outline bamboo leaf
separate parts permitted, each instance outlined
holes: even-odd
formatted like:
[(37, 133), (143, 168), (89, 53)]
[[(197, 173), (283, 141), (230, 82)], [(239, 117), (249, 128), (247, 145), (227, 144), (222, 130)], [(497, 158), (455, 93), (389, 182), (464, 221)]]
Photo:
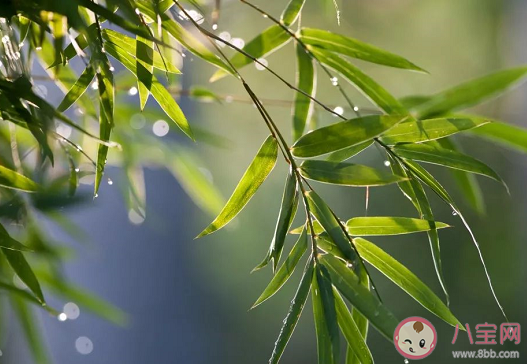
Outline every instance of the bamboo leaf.
[(360, 153), (374, 143), (373, 139), (368, 141), (349, 147), (340, 150), (332, 153), (327, 156), (326, 160), (332, 162), (341, 162), (346, 160)]
[(373, 115), (344, 121), (317, 129), (303, 136), (292, 146), (291, 150), (294, 156), (302, 158), (306, 158), (313, 157), (336, 151), (344, 148), (360, 144), (373, 139), (407, 118), (406, 116), (392, 115)]
[(397, 176), (385, 171), (362, 165), (342, 162), (332, 162), (320, 160), (306, 160), (300, 167), (300, 173), (306, 178), (326, 183), (350, 186), (381, 186), (402, 181), (403, 177)]
[(283, 25), (289, 26), (295, 23), (298, 18), (305, 3), (305, 0), (290, 0), (290, 1), (282, 13), (280, 20)]
[(455, 203), (446, 190), (429, 172), (418, 164), (414, 162), (409, 160), (405, 160), (404, 163), (406, 167), (410, 170), (412, 174), (433, 190), (438, 196), (455, 209), (457, 209)]
[(220, 229), (232, 220), (245, 206), (267, 177), (274, 167), (276, 162), (278, 147), (276, 139), (272, 136), (269, 136), (262, 145), (256, 156), (242, 177), (235, 190), (220, 213), (213, 222), (198, 235), (198, 238), (212, 233)]
[[(305, 93), (314, 97), (316, 92), (316, 70), (314, 66), (314, 60), (298, 42), (295, 46), (296, 52), (297, 67), (296, 76), (296, 87), (300, 90), (304, 91)], [(310, 119), (314, 109), (312, 100), (305, 95), (299, 92), (295, 92), (295, 98), (293, 108), (293, 141), (295, 141), (303, 135), (306, 124)]]
[[(153, 74), (152, 76), (147, 79), (138, 78), (139, 81), (148, 87), (149, 78), (151, 81), (149, 90), (163, 110), (178, 127), (188, 136), (193, 140), (193, 133), (184, 114), (172, 96), (166, 89), (157, 79)], [(136, 76), (139, 76), (136, 65), (132, 56), (131, 56), (121, 48), (114, 45), (106, 41), (105, 46), (106, 52), (119, 61), (125, 67)]]
[(359, 363), (366, 364), (373, 364), (374, 362), (372, 355), (359, 328), (357, 326), (352, 315), (341, 296), (336, 289), (334, 289), (335, 305), (338, 319), (338, 323), (348, 344), (348, 348), (351, 348), (352, 353), (357, 356)]
[(493, 122), (482, 126), (483, 127), (471, 130), (471, 133), (476, 135), (479, 137), (493, 141), (527, 154), (527, 129), (499, 122)]
[(347, 228), (351, 235), (356, 236), (390, 235), (395, 235), (419, 232), (425, 232), (435, 228), (446, 228), (450, 226), (441, 222), (437, 222), (421, 219), (401, 217), (356, 217), (347, 221)]
[(455, 169), (478, 174), (491, 178), (505, 185), (505, 183), (497, 173), (485, 164), (471, 157), (453, 150), (422, 144), (404, 144), (393, 147), (393, 150), (401, 157), (424, 162), (443, 166)]
[(308, 245), (308, 242), (306, 230), (304, 230), (293, 247), (289, 255), (273, 277), (271, 281), (250, 309), (254, 308), (275, 294), (286, 282), (293, 273), (299, 261), (307, 249)]
[(311, 258), (307, 263), (303, 273), (301, 281), (292, 301), (287, 315), (285, 319), (279, 335), (277, 339), (270, 359), (268, 364), (277, 364), (279, 361), (285, 349), (285, 348), (291, 337), (300, 317), (308, 296), (311, 286), (313, 274), (313, 261)]
[(381, 140), (386, 144), (407, 143), (411, 142), (416, 143), (439, 139), (455, 134), (462, 131), (473, 129), (491, 122), (487, 119), (476, 117), (449, 117), (447, 118), (440, 118), (421, 120), (414, 120), (398, 124), (394, 127), (386, 132), (381, 136)]
[(0, 186), (7, 188), (28, 192), (36, 192), (40, 189), (39, 185), (30, 179), (6, 167), (0, 165)]
[[(257, 59), (267, 56), (276, 51), (293, 38), (279, 25), (273, 25), (265, 30), (260, 34), (245, 44), (243, 51), (248, 54)], [(237, 52), (230, 60), (230, 64), (237, 69), (241, 68), (249, 64), (253, 63), (253, 60), (241, 53)], [(228, 71), (219, 69), (210, 79), (210, 82), (214, 82), (228, 75)]]
[[(366, 342), (369, 324), (367, 318), (358, 311), (354, 306), (352, 309), (352, 318), (356, 325), (365, 343)], [(370, 284), (368, 272), (366, 270), (363, 266), (358, 266), (356, 272), (360, 282), (366, 289), (370, 290)], [(348, 345), (346, 356), (346, 364), (361, 364), (361, 361), (357, 355), (355, 355), (354, 350), (352, 350), (350, 345)]]
[(331, 283), (328, 274), (323, 266), (316, 266), (312, 284), (312, 293), (313, 309), (317, 341), (318, 364), (334, 364), (339, 362), (339, 342), (340, 336), (338, 328), (337, 315), (335, 305), (335, 299)]
[(523, 66), (515, 68), (500, 71), (483, 77), (468, 81), (430, 97), (428, 101), (416, 107), (416, 111), (421, 117), (425, 117), (442, 114), (451, 111), (468, 107), (479, 103), (489, 98), (500, 94), (518, 83), (527, 73), (527, 67)]
[(337, 55), (324, 50), (320, 50), (315, 47), (311, 47), (310, 49), (318, 60), (341, 74), (350, 82), (356, 86), (364, 95), (388, 114), (396, 114), (403, 115), (408, 114), (408, 111), (401, 105), (399, 101), (380, 85), (354, 65)]
[(69, 90), (62, 101), (57, 108), (57, 112), (62, 112), (66, 110), (78, 100), (84, 93), (94, 78), (95, 76), (95, 70), (92, 65), (93, 64), (88, 64), (80, 76), (77, 80)]
[(0, 248), (0, 249), (3, 254), (7, 260), (9, 264), (13, 270), (21, 280), (33, 293), (43, 306), (45, 304), (45, 300), (39, 283), (32, 269), (26, 260), (22, 252), (15, 250), (4, 248)]
[(323, 49), (370, 62), (387, 66), (424, 72), (426, 71), (402, 57), (355, 39), (321, 29), (305, 28), (300, 29), (300, 39), (306, 44), (316, 46)]
[(408, 269), (384, 251), (374, 244), (362, 238), (354, 239), (355, 245), (361, 257), (371, 264), (382, 273), (427, 309), (446, 322), (453, 326), (462, 325), (452, 313), (448, 307), (433, 293), (433, 291)]
[(31, 251), (31, 249), (30, 249), (21, 243), (11, 237), (5, 228), (0, 224), (0, 247), (3, 248), (10, 250), (19, 251)]
[[(153, 42), (137, 36), (136, 39), (136, 66), (138, 82), (138, 91), (140, 103), (140, 110), (143, 110), (148, 100), (149, 91), (152, 87), (153, 67), (153, 57), (154, 53), (153, 48)], [(140, 62), (144, 60), (144, 65)]]
[(393, 341), (393, 334), (399, 322), (399, 321), (369, 290), (362, 285), (357, 276), (352, 269), (348, 268), (345, 263), (329, 254), (325, 254), (318, 259), (327, 268), (333, 284), (346, 299), (369, 320), (376, 329), (389, 340)]

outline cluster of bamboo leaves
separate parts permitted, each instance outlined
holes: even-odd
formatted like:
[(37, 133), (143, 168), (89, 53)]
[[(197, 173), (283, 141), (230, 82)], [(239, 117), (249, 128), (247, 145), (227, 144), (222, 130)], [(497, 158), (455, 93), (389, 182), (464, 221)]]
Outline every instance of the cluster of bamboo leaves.
[[(2, 41), (2, 65), (0, 83), (1, 148), (0, 153), (0, 209), (2, 220), (24, 225), (17, 240), (0, 224), (0, 259), (7, 261), (0, 272), (0, 288), (8, 293), (39, 363), (48, 360), (27, 305), (36, 304), (56, 315), (56, 310), (48, 307), (40, 284), (117, 323), (125, 319), (120, 311), (70, 284), (59, 269), (69, 250), (53, 242), (39, 226), (40, 218), (52, 219), (66, 230), (77, 229), (58, 209), (84, 202), (87, 196), (76, 192), (80, 178), (94, 173), (94, 196), (98, 195), (108, 158), (115, 154), (124, 174), (123, 192), (130, 210), (145, 215), (143, 165), (156, 164), (169, 168), (196, 203), (209, 212), (222, 211), (198, 236), (213, 233), (228, 224), (244, 207), (273, 170), (280, 154), (289, 166), (275, 231), (265, 258), (255, 269), (271, 266), (274, 277), (253, 306), (268, 300), (285, 284), (305, 255), (303, 273), (269, 361), (277, 364), (295, 328), (310, 293), (313, 303), (319, 363), (339, 363), (341, 332), (347, 347), (346, 364), (374, 362), (365, 338), (370, 324), (390, 341), (398, 321), (390, 311), (389, 301), (381, 301), (367, 270), (377, 269), (432, 313), (454, 327), (459, 321), (450, 310), (446, 283), (443, 278), (438, 230), (449, 226), (435, 219), (429, 200), (430, 193), (438, 195), (454, 212), (468, 229), (479, 252), (479, 246), (460, 209), (445, 188), (421, 164), (436, 164), (450, 169), (468, 203), (479, 212), (485, 207), (475, 173), (506, 184), (490, 166), (462, 152), (452, 135), (466, 133), (527, 152), (527, 130), (481, 116), (462, 114), (458, 111), (495, 96), (521, 81), (527, 73), (527, 66), (503, 70), (432, 95), (396, 98), (351, 62), (355, 59), (414, 72), (427, 72), (405, 58), (347, 36), (298, 25), (305, 0), (291, 0), (278, 19), (246, 0), (247, 9), (265, 16), (271, 24), (241, 49), (216, 35), (214, 26), (194, 17), (193, 5), (177, 1), (107, 0), (104, 4), (88, 0), (38, 2), (24, 0), (10, 2), (0, 10)], [(238, 79), (270, 132), (226, 203), (199, 170), (200, 161), (183, 142), (163, 142), (132, 128), (127, 120), (136, 112), (125, 102), (122, 89), (135, 83), (139, 97), (139, 110), (156, 118), (161, 114), (146, 107), (150, 95), (181, 132), (189, 140), (218, 141), (213, 132), (191, 127), (170, 89), (180, 73), (174, 58), (186, 51), (215, 67), (210, 83), (228, 76)], [(417, 210), (415, 216), (338, 217), (315, 189), (315, 182), (365, 188), (396, 184)], [(402, 264), (364, 237), (405, 234), (427, 232), (436, 273), (444, 292), (445, 302)], [(294, 91), (291, 143), (277, 127), (274, 120), (239, 70), (255, 62)], [(290, 42), (296, 48), (296, 79), (290, 82), (260, 61)], [(316, 95), (317, 78), (329, 78), (356, 115), (350, 120), (323, 103)], [(65, 95), (56, 107), (37, 92), (34, 76), (36, 61)], [(350, 162), (352, 158), (374, 144), (385, 153), (391, 172)], [(342, 88), (339, 79), (351, 83), (370, 100), (377, 110), (362, 115)], [(306, 132), (315, 108), (342, 118), (338, 122)], [(202, 87), (188, 93), (196, 98), (219, 99), (217, 95)], [(64, 124), (76, 130), (71, 139), (56, 133), (56, 125)], [(289, 233), (299, 237), (284, 259), (285, 240)], [(305, 223), (299, 227), (291, 227), (296, 214), (305, 214)], [(79, 58), (84, 66), (79, 76), (69, 63)], [(117, 63), (130, 72), (126, 76), (113, 73)], [(72, 108), (81, 111), (77, 121), (70, 117)], [(226, 55), (219, 42), (231, 49), (233, 55)], [(15, 275), (24, 286), (12, 284)], [(77, 167), (86, 159), (90, 168)], [(493, 296), (502, 310), (486, 273)]]

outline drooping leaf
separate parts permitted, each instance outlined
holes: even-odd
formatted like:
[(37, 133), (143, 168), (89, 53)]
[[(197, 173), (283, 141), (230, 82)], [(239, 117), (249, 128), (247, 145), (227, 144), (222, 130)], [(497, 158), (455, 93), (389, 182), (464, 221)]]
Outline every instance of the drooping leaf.
[(22, 191), (29, 192), (36, 192), (40, 189), (39, 185), (27, 177), (6, 167), (0, 165), (0, 186), (3, 187)]
[(338, 319), (338, 323), (348, 344), (348, 348), (351, 348), (352, 353), (357, 356), (359, 363), (366, 364), (373, 364), (374, 361), (371, 353), (360, 330), (357, 326), (349, 310), (344, 301), (336, 289), (334, 289), (335, 305)]
[(270, 359), (268, 364), (277, 364), (279, 361), (285, 349), (285, 348), (291, 337), (300, 317), (308, 296), (311, 286), (313, 274), (313, 261), (311, 258), (307, 263), (303, 273), (301, 281), (292, 301), (287, 315), (284, 321)]
[(306, 44), (312, 45), (323, 49), (366, 61), (392, 67), (412, 70), (426, 72), (422, 69), (404, 58), (366, 43), (360, 41), (352, 38), (320, 29), (306, 28), (300, 29), (300, 39)]
[(373, 115), (344, 121), (317, 129), (303, 136), (292, 146), (291, 150), (294, 156), (302, 158), (308, 158), (332, 152), (348, 147), (360, 144), (373, 139), (407, 118), (406, 116), (392, 115)]
[(381, 140), (387, 144), (393, 144), (405, 142), (419, 143), (442, 138), (452, 135), (465, 130), (469, 130), (486, 124), (491, 122), (487, 119), (476, 117), (449, 117), (447, 118), (441, 118), (421, 120), (416, 120), (400, 123), (383, 134)]
[[(316, 88), (316, 70), (314, 66), (314, 60), (298, 42), (295, 46), (296, 52), (297, 67), (296, 74), (296, 87), (315, 98)], [(299, 92), (295, 92), (295, 98), (293, 108), (293, 141), (295, 141), (303, 135), (307, 123), (310, 119), (314, 109), (312, 100), (305, 95)]]
[(313, 191), (307, 191), (306, 196), (310, 210), (310, 211), (316, 218), (325, 231), (327, 232), (331, 239), (343, 253), (347, 260), (354, 262), (357, 256), (351, 245), (350, 240), (343, 228), (331, 210), (323, 200)]
[(44, 305), (45, 301), (39, 282), (32, 269), (26, 260), (22, 252), (15, 250), (5, 248), (1, 247), (0, 250), (3, 254), (7, 260), (9, 264), (13, 270), (20, 279), (33, 293), (40, 302)]
[(94, 78), (95, 76), (95, 70), (92, 64), (88, 64), (80, 76), (77, 80), (69, 90), (62, 101), (57, 108), (57, 111), (62, 112), (66, 110), (78, 100), (84, 93)]
[(435, 95), (430, 97), (428, 101), (415, 108), (420, 117), (426, 117), (443, 114), (447, 112), (468, 107), (479, 103), (484, 100), (497, 95), (503, 92), (519, 82), (527, 73), (527, 67), (524, 66), (500, 71), (495, 73), (463, 83), (459, 85), (441, 92)]
[(483, 127), (471, 130), (471, 133), (483, 138), (496, 142), (524, 153), (527, 153), (527, 130), (524, 128), (499, 122), (493, 122), (482, 126)]
[[(143, 110), (148, 100), (149, 95), (149, 91), (152, 87), (153, 67), (153, 56), (154, 58), (153, 42), (137, 36), (136, 39), (136, 66), (138, 82), (137, 81), (140, 104), (140, 110)], [(140, 62), (144, 60), (144, 65)]]
[(431, 312), (446, 322), (453, 326), (462, 325), (452, 313), (448, 307), (433, 293), (433, 291), (408, 269), (384, 251), (374, 244), (362, 238), (354, 239), (355, 245), (361, 256), (364, 259), (372, 265)]
[(21, 243), (11, 237), (5, 228), (0, 224), (0, 247), (3, 248), (11, 250), (20, 251), (31, 251), (31, 249), (30, 249)]
[(252, 308), (257, 306), (275, 294), (286, 282), (293, 273), (299, 261), (307, 249), (308, 243), (306, 230), (304, 230), (295, 244), (286, 260), (284, 262), (273, 277), (271, 281), (260, 296), (253, 305)]
[(394, 235), (428, 231), (435, 228), (446, 228), (450, 226), (441, 222), (435, 222), (423, 219), (419, 219), (403, 217), (376, 217), (356, 217), (347, 221), (346, 225), (350, 234), (354, 236)]
[[(156, 100), (163, 110), (176, 124), (186, 135), (193, 139), (193, 133), (184, 114), (172, 96), (166, 89), (157, 79), (153, 74), (152, 74), (150, 87), (149, 91)], [(119, 61), (125, 67), (133, 73), (136, 77), (139, 76), (135, 62), (133, 57), (126, 52), (121, 48), (116, 46), (108, 42), (105, 45), (106, 52)], [(143, 85), (148, 86), (148, 80), (141, 79), (137, 79), (144, 84)]]
[(395, 316), (366, 288), (362, 285), (357, 276), (345, 263), (329, 254), (325, 254), (318, 259), (327, 268), (333, 284), (346, 299), (367, 318), (376, 329), (389, 340), (393, 341), (393, 334), (399, 322)]
[(315, 47), (311, 47), (310, 49), (318, 60), (341, 74), (361, 91), (375, 104), (378, 106), (388, 114), (393, 114), (404, 115), (408, 113), (406, 109), (399, 103), (399, 101), (374, 80), (364, 73), (357, 67), (337, 55), (324, 50), (320, 50)]
[(340, 150), (332, 153), (327, 156), (326, 160), (333, 162), (341, 162), (353, 157), (361, 152), (373, 144), (374, 140), (368, 140), (368, 141), (349, 147)]
[(404, 144), (393, 147), (393, 150), (400, 156), (405, 158), (443, 166), (468, 172), (479, 174), (493, 179), (504, 184), (504, 183), (500, 176), (493, 170), (485, 164), (467, 155), (452, 150), (439, 147), (436, 147), (425, 144)]
[(274, 167), (277, 157), (278, 145), (276, 140), (273, 136), (269, 136), (262, 145), (256, 156), (242, 177), (235, 190), (220, 213), (213, 222), (197, 236), (200, 237), (213, 233), (227, 224), (240, 212), (265, 180)]
[(295, 23), (298, 18), (305, 3), (305, 0), (290, 0), (288, 4), (284, 10), (281, 15), (280, 20), (284, 26), (289, 26)]
[[(363, 315), (354, 306), (352, 309), (352, 318), (356, 325), (365, 343), (366, 342), (369, 324), (367, 318)], [(366, 289), (370, 290), (370, 286), (369, 275), (364, 267), (357, 267), (356, 273), (359, 279), (359, 281)], [(345, 364), (361, 364), (361, 359), (354, 352), (358, 349), (352, 350), (350, 345), (348, 345)]]
[[(265, 30), (260, 34), (245, 44), (243, 51), (248, 54), (257, 59), (267, 56), (276, 51), (293, 38), (279, 25), (273, 25)], [(241, 68), (249, 64), (253, 63), (253, 60), (241, 53), (237, 52), (230, 60), (230, 63), (237, 69)], [(228, 75), (227, 71), (219, 69), (211, 78), (209, 82), (214, 82)]]
[(315, 273), (313, 277), (312, 288), (312, 293), (313, 309), (317, 341), (318, 364), (335, 364), (339, 362), (339, 353), (340, 349), (339, 344), (340, 339), (337, 318), (337, 314), (335, 304), (335, 299), (329, 275), (323, 265), (319, 266), (315, 266)]
[(385, 171), (362, 165), (342, 162), (334, 162), (319, 160), (308, 160), (303, 162), (300, 168), (301, 174), (306, 178), (326, 183), (350, 186), (380, 186), (399, 182), (405, 179), (403, 177), (397, 176)]

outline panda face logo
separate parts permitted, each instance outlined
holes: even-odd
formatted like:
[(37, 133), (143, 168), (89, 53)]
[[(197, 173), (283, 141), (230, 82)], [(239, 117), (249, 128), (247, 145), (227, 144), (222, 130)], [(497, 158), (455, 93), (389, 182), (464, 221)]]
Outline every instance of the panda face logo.
[(436, 346), (437, 338), (437, 334), (433, 325), (427, 320), (420, 317), (411, 317), (402, 321), (397, 327), (394, 333), (394, 344), (399, 353), (406, 358), (415, 360), (422, 359), (430, 355)]

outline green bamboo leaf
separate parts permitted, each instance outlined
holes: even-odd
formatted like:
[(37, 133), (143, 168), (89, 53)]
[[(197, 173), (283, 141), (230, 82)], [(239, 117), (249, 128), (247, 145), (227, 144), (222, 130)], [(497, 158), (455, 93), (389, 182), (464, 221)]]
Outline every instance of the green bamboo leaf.
[(361, 257), (372, 265), (427, 309), (446, 322), (453, 326), (462, 325), (452, 313), (448, 307), (433, 293), (433, 291), (408, 269), (384, 251), (374, 244), (362, 238), (354, 239), (355, 245)]
[(342, 162), (332, 162), (320, 160), (308, 160), (303, 162), (300, 168), (300, 173), (306, 178), (326, 183), (350, 186), (381, 186), (399, 182), (405, 179), (403, 177), (397, 176), (385, 171), (362, 165)]
[(290, 1), (282, 13), (280, 20), (283, 25), (289, 26), (295, 23), (298, 18), (305, 3), (305, 0), (290, 0)]
[(278, 145), (276, 139), (270, 135), (264, 142), (257, 154), (242, 177), (235, 190), (220, 213), (213, 222), (198, 235), (198, 238), (212, 233), (220, 229), (232, 220), (245, 206), (267, 177), (274, 167), (276, 162), (277, 157)]
[(388, 114), (396, 114), (403, 115), (408, 114), (408, 111), (401, 105), (399, 101), (380, 85), (354, 65), (335, 54), (314, 47), (310, 47), (311, 50), (316, 58), (321, 62), (338, 72), (365, 94), (364, 95)]
[(163, 13), (155, 14), (157, 13), (148, 7), (148, 3), (136, 2), (138, 9), (144, 14), (152, 19), (160, 19), (162, 28), (166, 30), (172, 37), (192, 53), (198, 57), (224, 70), (228, 73), (233, 73), (232, 69), (215, 54), (208, 49), (204, 44), (167, 15)]
[(393, 150), (400, 156), (404, 158), (415, 160), (447, 167), (468, 172), (482, 175), (493, 179), (505, 185), (505, 183), (497, 173), (485, 164), (469, 156), (456, 151), (424, 144), (404, 144), (393, 147)]
[(62, 101), (57, 108), (57, 112), (61, 112), (65, 111), (79, 99), (85, 92), (95, 76), (95, 70), (90, 62), (86, 67), (80, 76), (77, 80), (69, 90)]
[(29, 192), (36, 192), (40, 189), (39, 185), (30, 179), (6, 167), (0, 165), (0, 186), (7, 188)]
[[(298, 42), (295, 46), (296, 52), (297, 67), (296, 76), (296, 87), (300, 90), (304, 91), (305, 93), (314, 97), (316, 92), (316, 69), (314, 66), (314, 60)], [(301, 92), (295, 92), (295, 98), (293, 108), (293, 141), (295, 141), (303, 135), (306, 124), (310, 119), (314, 109), (312, 100)]]
[(440, 118), (421, 120), (414, 120), (398, 124), (383, 134), (381, 140), (387, 144), (393, 144), (405, 142), (419, 143), (442, 138), (455, 134), (459, 132), (476, 128), (491, 122), (487, 119), (476, 117), (449, 117), (447, 118)]
[(449, 225), (441, 222), (437, 222), (421, 219), (402, 217), (379, 217), (356, 217), (347, 221), (346, 225), (351, 235), (356, 236), (392, 235), (405, 234), (419, 232), (425, 232), (435, 228), (439, 229), (449, 227)]
[(428, 171), (418, 164), (410, 160), (405, 160), (404, 163), (406, 167), (410, 170), (412, 174), (428, 186), (442, 199), (453, 208), (457, 211), (457, 208), (455, 203), (449, 194), (446, 190)]
[(342, 229), (346, 229), (342, 226), (326, 203), (313, 191), (307, 191), (306, 196), (310, 210), (310, 211), (315, 217), (323, 228), (328, 234), (333, 242), (337, 245), (349, 262), (354, 262), (357, 256), (351, 245), (350, 239), (346, 232)]
[[(244, 45), (243, 51), (248, 54), (257, 59), (267, 56), (276, 51), (293, 38), (279, 25), (273, 25), (265, 30), (260, 34)], [(253, 60), (241, 53), (237, 52), (230, 60), (230, 64), (237, 69), (241, 68), (249, 64), (253, 63)], [(228, 75), (228, 71), (219, 69), (210, 79), (210, 82), (214, 82)]]
[(371, 145), (373, 144), (374, 140), (369, 140), (362, 143), (349, 147), (340, 150), (332, 153), (327, 156), (326, 160), (333, 162), (341, 162), (351, 158), (356, 155), (360, 153)]
[(318, 364), (334, 364), (339, 362), (339, 343), (340, 335), (338, 327), (336, 307), (335, 306), (335, 299), (329, 275), (324, 267), (316, 265), (315, 268), (315, 273), (313, 277), (312, 286), (313, 291), (312, 293), (313, 309), (316, 333), (317, 341)]
[(335, 305), (338, 319), (338, 323), (352, 353), (358, 358), (358, 362), (364, 364), (373, 364), (374, 362), (372, 355), (364, 338), (353, 317), (341, 296), (336, 289), (334, 289)]
[(7, 260), (9, 264), (13, 270), (21, 280), (33, 293), (43, 306), (45, 305), (45, 301), (39, 282), (32, 269), (26, 260), (24, 256), (20, 251), (4, 248), (0, 248), (0, 249), (3, 254)]
[[(110, 136), (114, 125), (114, 101), (115, 95), (113, 74), (110, 70), (108, 59), (104, 56), (101, 62), (100, 72), (97, 73), (97, 77), (99, 94), (99, 109), (100, 139), (106, 142), (110, 140)], [(103, 176), (107, 158), (108, 150), (108, 145), (99, 145), (98, 149), (95, 181), (94, 188), (94, 195), (97, 196), (101, 181)]]
[[(138, 36), (136, 38), (136, 65), (138, 82), (137, 81), (140, 104), (140, 110), (143, 110), (148, 100), (149, 94), (149, 90), (152, 86), (153, 68), (153, 59), (154, 53), (153, 46), (153, 42), (147, 40)], [(140, 63), (142, 59), (145, 64)]]
[(47, 306), (43, 307), (41, 302), (33, 295), (28, 291), (17, 287), (12, 284), (0, 281), (0, 289), (4, 290), (8, 292), (12, 295), (16, 295), (17, 297), (22, 299), (32, 304), (36, 305), (40, 308), (45, 308), (49, 313), (54, 315), (58, 315), (57, 311)]
[(516, 126), (510, 125), (500, 122), (493, 122), (476, 129), (471, 130), (471, 133), (483, 138), (496, 142), (524, 153), (527, 153), (527, 129)]
[(293, 247), (289, 255), (273, 277), (271, 281), (250, 309), (254, 308), (275, 294), (287, 281), (294, 271), (299, 261), (307, 249), (308, 245), (308, 242), (306, 230), (304, 230)]
[(407, 116), (391, 115), (372, 115), (344, 121), (317, 129), (303, 136), (292, 146), (291, 150), (294, 156), (302, 158), (306, 158), (313, 157), (336, 151), (344, 148), (360, 144), (373, 139), (407, 118)]
[[(364, 342), (366, 342), (369, 324), (367, 318), (363, 315), (354, 307), (352, 309), (352, 318), (356, 325), (362, 337)], [(370, 290), (370, 284), (368, 272), (361, 266), (355, 271), (358, 277), (360, 282), (366, 289)], [(351, 348), (351, 345), (348, 345), (346, 356), (346, 364), (361, 364), (361, 361)]]
[(421, 117), (425, 117), (442, 114), (451, 111), (468, 107), (479, 103), (484, 100), (497, 95), (518, 84), (524, 77), (527, 73), (527, 67), (524, 66), (500, 71), (495, 73), (463, 83), (459, 85), (441, 92), (430, 97), (428, 101), (416, 107), (416, 111)]
[(31, 251), (31, 249), (30, 249), (21, 243), (11, 237), (5, 228), (0, 224), (0, 248), (3, 248), (16, 251)]
[(43, 341), (43, 337), (37, 323), (39, 322), (38, 318), (34, 315), (33, 310), (19, 297), (12, 297), (12, 304), (13, 310), (19, 322), (27, 342), (28, 342), (31, 353), (36, 363), (43, 364), (50, 364), (51, 362), (49, 355), (46, 349), (46, 345)]
[[(124, 50), (129, 54), (134, 57), (139, 64), (143, 65), (147, 69), (151, 66), (157, 69), (174, 74), (179, 74), (182, 72), (170, 62), (163, 62), (163, 56), (152, 48), (153, 42), (144, 38), (137, 36), (135, 40), (119, 32), (107, 28), (102, 30), (102, 38), (116, 45)], [(142, 44), (147, 46), (146, 48), (138, 50), (138, 38)], [(148, 50), (149, 47), (152, 50)]]
[[(171, 95), (166, 89), (157, 79), (153, 74), (152, 76), (147, 79), (137, 79), (148, 87), (148, 79), (152, 81), (151, 82), (149, 90), (163, 110), (187, 136), (193, 139), (193, 134), (187, 120), (179, 106)], [(126, 68), (135, 75), (139, 76), (134, 58), (122, 49), (107, 41), (105, 45), (106, 52), (116, 59)]]
[(399, 322), (399, 321), (369, 290), (362, 285), (357, 276), (345, 263), (329, 254), (325, 254), (318, 259), (327, 268), (333, 284), (346, 299), (358, 310), (362, 313), (377, 330), (389, 340), (393, 341), (393, 334)]
[(300, 31), (300, 39), (306, 44), (316, 46), (323, 49), (370, 62), (387, 66), (424, 72), (427, 72), (404, 58), (366, 43), (360, 41), (352, 38), (330, 32), (325, 30), (309, 28), (302, 28)]
[(276, 342), (270, 359), (268, 364), (277, 364), (279, 361), (285, 349), (285, 348), (291, 337), (300, 317), (308, 296), (311, 286), (313, 274), (313, 261), (311, 258), (307, 263), (302, 276), (301, 281), (293, 299), (286, 317), (284, 320), (280, 333)]

